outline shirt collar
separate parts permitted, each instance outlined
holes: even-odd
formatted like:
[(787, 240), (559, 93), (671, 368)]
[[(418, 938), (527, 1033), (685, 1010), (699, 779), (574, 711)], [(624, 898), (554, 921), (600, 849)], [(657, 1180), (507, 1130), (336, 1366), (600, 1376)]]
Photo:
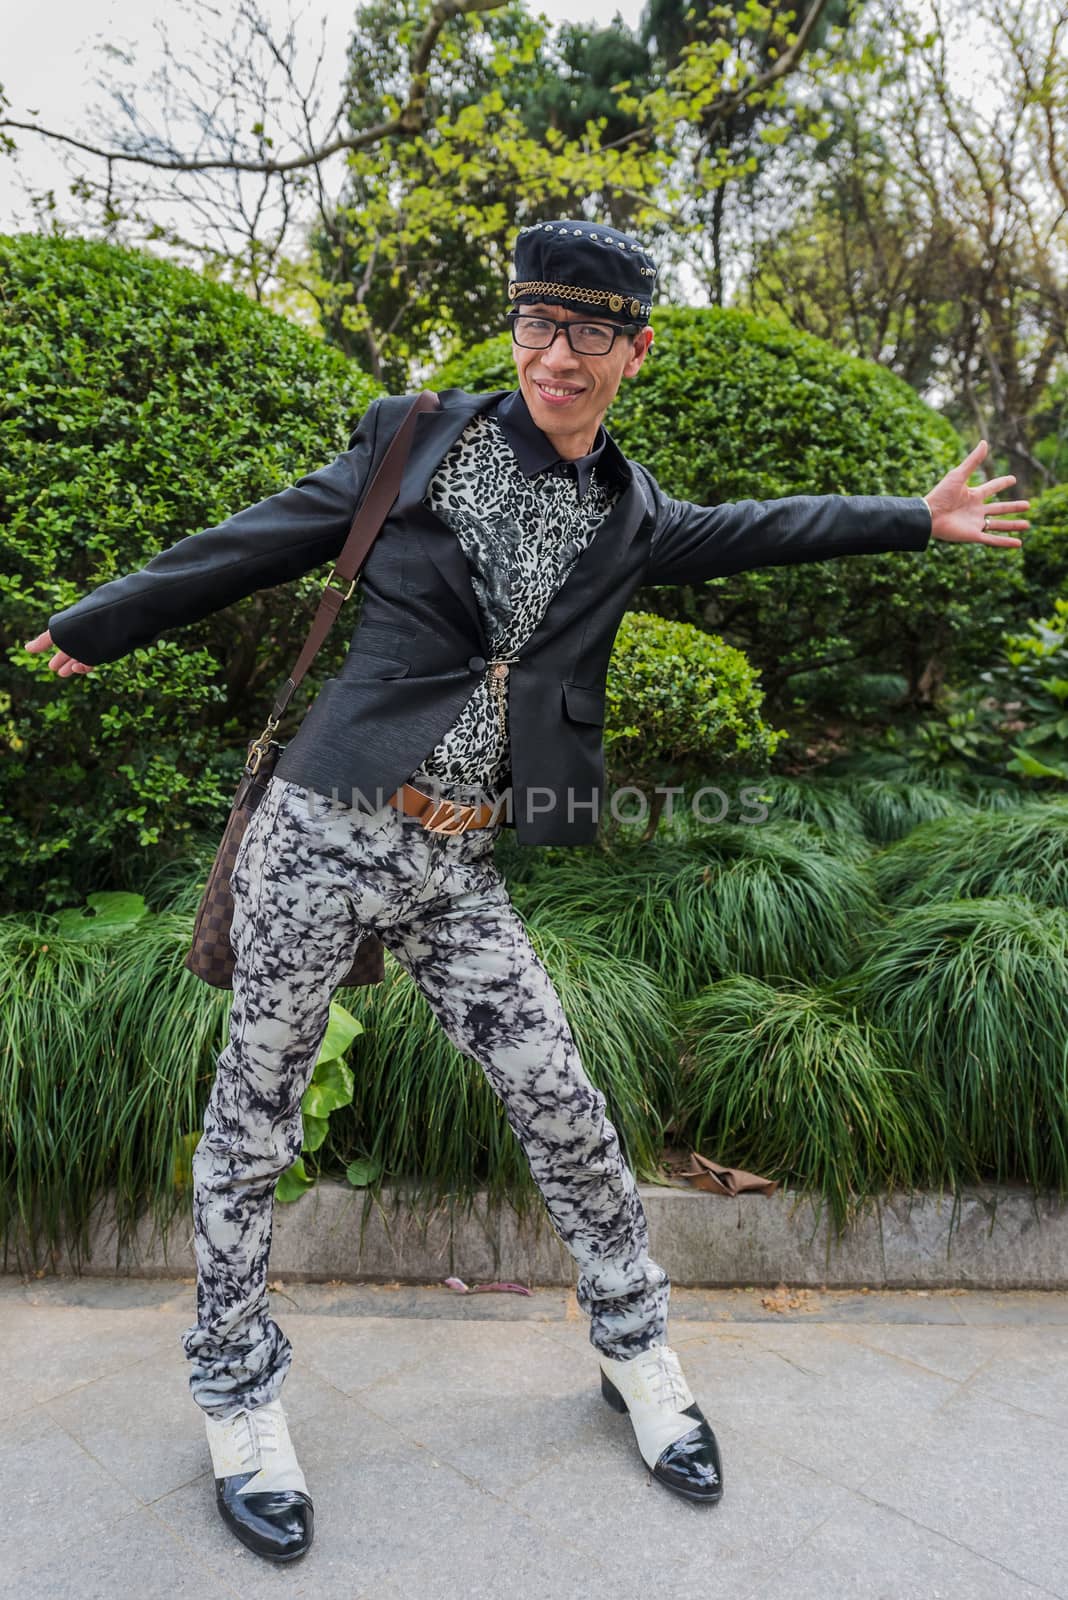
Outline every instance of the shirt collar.
[(598, 429), (593, 448), (587, 455), (571, 460), (561, 457), (547, 436), (533, 421), (520, 388), (507, 393), (498, 404), (497, 415), (506, 439), (524, 476), (531, 477), (559, 464), (574, 470), (578, 499), (584, 499), (588, 490), (593, 467), (598, 465), (619, 476), (624, 459), (602, 425)]

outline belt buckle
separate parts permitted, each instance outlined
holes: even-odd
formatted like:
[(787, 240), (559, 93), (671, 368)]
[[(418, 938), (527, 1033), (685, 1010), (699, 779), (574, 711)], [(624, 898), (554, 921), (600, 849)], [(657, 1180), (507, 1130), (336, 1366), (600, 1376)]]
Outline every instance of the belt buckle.
[[(457, 802), (441, 799), (436, 803), (430, 816), (423, 824), (426, 830), (434, 833), (452, 836), (466, 831), (465, 823), (474, 813), (474, 808)], [(442, 808), (449, 808), (456, 811), (456, 817), (448, 816), (444, 823), (437, 823), (436, 819)]]

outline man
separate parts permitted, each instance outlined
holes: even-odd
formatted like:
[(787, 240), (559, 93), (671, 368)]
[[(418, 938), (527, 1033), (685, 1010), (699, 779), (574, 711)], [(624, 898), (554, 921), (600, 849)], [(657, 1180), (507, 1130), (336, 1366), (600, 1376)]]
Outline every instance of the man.
[[(718, 1444), (667, 1341), (668, 1274), (649, 1256), (646, 1217), (601, 1094), (588, 1081), (557, 996), (495, 869), (492, 844), (505, 824), (524, 842), (582, 843), (594, 837), (603, 785), (604, 679), (617, 626), (639, 584), (683, 583), (757, 566), (926, 547), (930, 538), (1018, 547), (1021, 540), (987, 531), (1029, 524), (988, 518), (1028, 509), (1024, 501), (983, 504), (1013, 477), (967, 488), (985, 441), (926, 496), (806, 496), (705, 507), (666, 496), (648, 469), (622, 455), (602, 423), (623, 379), (635, 377), (649, 353), (656, 267), (639, 242), (609, 227), (561, 219), (521, 230), (508, 291), (518, 389), (485, 395), (445, 390), (440, 410), (420, 417), (402, 490), (362, 570), (363, 610), (341, 673), (326, 683), (287, 749), (245, 836), (234, 870), (234, 1012), (193, 1163), (198, 1323), (182, 1335), (194, 1398), (205, 1413), (220, 1512), (238, 1539), (271, 1560), (293, 1560), (311, 1546), (314, 1510), (279, 1400), (292, 1349), (267, 1309), (266, 1283), (274, 1185), (302, 1148), (300, 1104), (326, 1028), (331, 992), (347, 969), (355, 939), (378, 932), (424, 993), (451, 1041), (482, 1065), (526, 1154), (554, 1226), (579, 1266), (577, 1287), (608, 1403), (629, 1416), (641, 1458), (662, 1484), (695, 1502), (717, 1502), (724, 1486)], [(172, 628), (337, 557), (361, 491), (397, 428), (408, 400), (384, 396), (365, 412), (345, 454), (278, 494), (158, 554), (142, 571), (107, 584), (55, 617), (29, 649), (59, 648), (48, 664), (62, 676), (89, 671)]]

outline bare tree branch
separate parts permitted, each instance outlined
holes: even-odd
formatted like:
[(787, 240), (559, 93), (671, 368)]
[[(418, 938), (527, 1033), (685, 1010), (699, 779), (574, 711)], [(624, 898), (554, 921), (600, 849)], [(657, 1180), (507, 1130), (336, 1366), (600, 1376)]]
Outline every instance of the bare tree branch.
[(333, 138), (288, 159), (267, 158), (249, 159), (232, 154), (216, 158), (164, 156), (130, 150), (107, 149), (65, 133), (10, 117), (0, 117), (0, 127), (31, 132), (112, 164), (125, 163), (173, 173), (202, 172), (219, 170), (280, 175), (317, 167), (339, 152), (368, 148), (396, 134), (411, 136), (420, 132), (424, 124), (424, 110), (429, 63), (443, 27), (455, 17), (493, 11), (506, 4), (508, 0), (435, 0), (428, 22), (413, 52), (412, 69), (405, 103), (395, 116), (346, 136)]

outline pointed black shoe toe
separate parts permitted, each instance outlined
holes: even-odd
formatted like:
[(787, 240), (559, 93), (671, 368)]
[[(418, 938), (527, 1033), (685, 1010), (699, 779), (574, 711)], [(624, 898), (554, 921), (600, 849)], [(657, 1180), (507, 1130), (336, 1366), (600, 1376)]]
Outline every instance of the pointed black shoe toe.
[(695, 1418), (697, 1426), (663, 1451), (652, 1470), (653, 1476), (678, 1493), (692, 1500), (704, 1503), (715, 1503), (723, 1494), (722, 1462), (717, 1440), (711, 1427), (695, 1402), (682, 1413)]
[(305, 1554), (312, 1544), (314, 1531), (314, 1511), (311, 1499), (307, 1494), (293, 1490), (263, 1491), (242, 1495), (239, 1491), (256, 1473), (248, 1473), (215, 1480), (217, 1501), (221, 1517), (241, 1543), (258, 1555), (277, 1562), (290, 1562)]

